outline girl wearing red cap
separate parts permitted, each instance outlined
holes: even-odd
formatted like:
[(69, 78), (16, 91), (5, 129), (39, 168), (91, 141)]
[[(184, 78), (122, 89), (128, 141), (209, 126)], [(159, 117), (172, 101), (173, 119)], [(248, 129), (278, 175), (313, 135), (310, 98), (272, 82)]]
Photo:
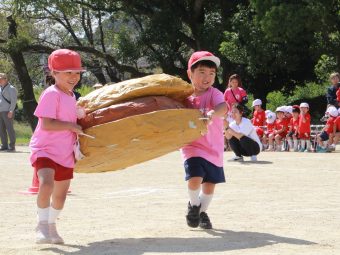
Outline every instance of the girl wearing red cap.
[(79, 54), (73, 51), (66, 49), (61, 49), (53, 52), (48, 59), (48, 64), (52, 75), (55, 80), (55, 84), (47, 88), (42, 94), (34, 114), (38, 119), (38, 123), (30, 142), (31, 153), (30, 158), (31, 163), (35, 170), (39, 179), (39, 192), (37, 198), (37, 203), (38, 225), (36, 229), (36, 243), (49, 243), (60, 244), (64, 242), (57, 232), (55, 221), (63, 208), (70, 182), (73, 177), (73, 170), (75, 162), (73, 148), (76, 141), (77, 134), (82, 133), (82, 129), (77, 123), (76, 99), (73, 91), (74, 86), (80, 81), (80, 72), (84, 71), (81, 65), (81, 60)]

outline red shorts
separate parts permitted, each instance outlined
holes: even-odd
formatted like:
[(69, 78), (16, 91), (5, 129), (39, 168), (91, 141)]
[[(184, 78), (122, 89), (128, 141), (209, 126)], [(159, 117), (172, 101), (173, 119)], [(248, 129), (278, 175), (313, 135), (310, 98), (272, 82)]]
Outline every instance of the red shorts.
[(54, 169), (55, 173), (54, 176), (54, 180), (57, 181), (61, 181), (66, 180), (73, 179), (73, 168), (68, 168), (60, 165), (55, 162), (49, 158), (45, 157), (39, 157), (33, 164), (33, 166), (37, 173), (40, 169), (45, 168), (49, 168)]
[(264, 136), (264, 130), (263, 129), (259, 127), (255, 127), (256, 131), (256, 132), (259, 137), (260, 138)]
[(310, 139), (310, 132), (305, 132), (307, 133), (299, 133), (299, 139), (304, 139), (305, 140)]

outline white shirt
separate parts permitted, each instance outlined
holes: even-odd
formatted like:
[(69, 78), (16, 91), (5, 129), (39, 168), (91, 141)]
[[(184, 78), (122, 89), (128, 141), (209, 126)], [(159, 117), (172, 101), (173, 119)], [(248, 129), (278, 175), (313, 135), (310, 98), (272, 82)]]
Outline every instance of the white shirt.
[(259, 144), (260, 149), (262, 149), (262, 144), (259, 138), (253, 125), (249, 119), (242, 117), (240, 124), (237, 124), (236, 121), (232, 121), (228, 126), (236, 132), (241, 133), (246, 136), (250, 138)]

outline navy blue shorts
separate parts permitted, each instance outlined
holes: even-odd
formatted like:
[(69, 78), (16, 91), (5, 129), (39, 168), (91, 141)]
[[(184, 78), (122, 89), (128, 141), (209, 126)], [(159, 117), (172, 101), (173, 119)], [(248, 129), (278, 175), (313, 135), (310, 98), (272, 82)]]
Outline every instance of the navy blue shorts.
[(186, 174), (185, 179), (186, 181), (193, 177), (202, 177), (203, 179), (202, 183), (207, 182), (216, 184), (225, 182), (225, 177), (223, 167), (219, 167), (215, 165), (203, 158), (199, 157), (193, 157), (188, 159), (184, 162), (184, 166)]
[(320, 137), (322, 141), (326, 141), (329, 140), (329, 136), (327, 132), (325, 131), (323, 131), (320, 135)]

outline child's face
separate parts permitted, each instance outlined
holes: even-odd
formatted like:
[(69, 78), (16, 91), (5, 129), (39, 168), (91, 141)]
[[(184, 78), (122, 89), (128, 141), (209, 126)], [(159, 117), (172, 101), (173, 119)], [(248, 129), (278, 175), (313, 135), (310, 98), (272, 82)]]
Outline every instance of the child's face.
[(305, 107), (301, 107), (300, 109), (302, 114), (306, 114), (309, 110), (309, 108)]
[(259, 111), (261, 108), (261, 106), (257, 105), (255, 107), (254, 105), (254, 110), (257, 111)]
[(297, 112), (293, 112), (293, 118), (296, 119), (299, 117), (299, 113)]
[(336, 77), (331, 78), (331, 82), (333, 85), (337, 85), (339, 82), (339, 77), (335, 76)]
[(229, 82), (229, 86), (233, 89), (237, 88), (238, 86), (238, 80), (237, 79), (233, 79)]
[(291, 113), (287, 112), (284, 114), (286, 118), (289, 118), (293, 115)]
[(188, 71), (189, 79), (190, 77), (191, 82), (197, 91), (205, 91), (210, 87), (212, 86), (215, 80), (216, 73), (216, 69), (204, 66), (199, 66), (191, 72), (191, 70)]
[(75, 86), (76, 86), (80, 79), (80, 72), (55, 72), (54, 71), (53, 76), (55, 79), (55, 84), (62, 89), (69, 91), (72, 91), (74, 87)]
[(277, 118), (277, 119), (281, 119), (279, 120), (283, 119), (284, 115), (284, 112), (276, 112)]

